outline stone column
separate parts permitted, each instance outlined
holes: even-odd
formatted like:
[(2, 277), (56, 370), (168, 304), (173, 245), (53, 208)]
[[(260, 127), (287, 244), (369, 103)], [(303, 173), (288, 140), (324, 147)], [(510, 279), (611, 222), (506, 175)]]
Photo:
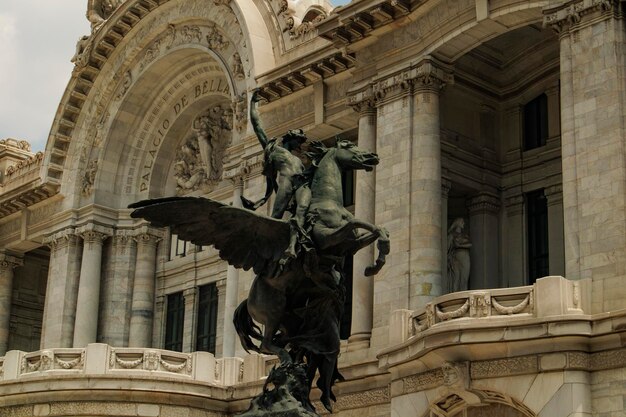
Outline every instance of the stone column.
[(23, 261), (16, 257), (0, 253), (0, 356), (4, 356), (8, 348), (10, 321), (14, 273), (14, 268), (23, 265)]
[(427, 58), (418, 65), (414, 80), (413, 115), (413, 127), (410, 151), (410, 177), (411, 181), (410, 198), (410, 211), (409, 308), (413, 310), (422, 307), (434, 297), (441, 295), (443, 291), (441, 241), (442, 243), (441, 192), (442, 183), (441, 174), (440, 124), (439, 94), (446, 81), (451, 81), (451, 75), (443, 70), (433, 59)]
[(152, 341), (153, 319), (154, 314), (155, 292), (156, 250), (160, 238), (150, 233), (144, 232), (135, 237), (137, 244), (137, 255), (131, 309), (129, 340), (129, 347), (151, 347)]
[(83, 239), (83, 253), (80, 272), (80, 277), (77, 300), (76, 314), (73, 339), (73, 348), (86, 347), (88, 343), (96, 343), (100, 295), (101, 270), (102, 260), (102, 251), (103, 241), (109, 236), (95, 230), (87, 230), (80, 234)]
[(563, 196), (561, 184), (545, 188), (544, 193), (547, 199), (548, 218), (549, 266), (549, 274), (554, 275), (565, 276), (565, 262), (563, 233), (564, 229), (563, 214)]
[(130, 230), (117, 230), (113, 239), (111, 251), (111, 267), (108, 276), (103, 277), (104, 281), (102, 286), (103, 294), (101, 306), (101, 330), (100, 341), (115, 347), (121, 347), (128, 346), (128, 339), (130, 320), (130, 310), (132, 298), (132, 287), (135, 269), (136, 257), (136, 245)]
[(76, 307), (82, 254), (81, 241), (75, 233), (74, 229), (70, 228), (56, 233), (44, 239), (44, 243), (48, 244), (51, 250), (44, 309), (42, 329), (41, 349), (49, 348), (72, 347), (76, 312)]
[(442, 221), (441, 236), (441, 273), (443, 286), (441, 291), (444, 293), (450, 292), (451, 285), (447, 276), (447, 266), (448, 260), (447, 256), (448, 246), (448, 197), (452, 186), (452, 182), (442, 177), (441, 200), (441, 217)]
[[(373, 289), (374, 277), (368, 277), (364, 275), (365, 268), (374, 263), (375, 255), (375, 245), (370, 245), (355, 254), (353, 260), (353, 277), (351, 328), (351, 334), (349, 338), (348, 350), (356, 350), (362, 348), (368, 348), (371, 335), (373, 319)], [(374, 224), (375, 220), (376, 194), (376, 177), (374, 172), (356, 171), (355, 202), (355, 218)], [(358, 144), (361, 149), (376, 152), (376, 110), (369, 99), (353, 105), (354, 109), (360, 112), (358, 138)]]
[(527, 284), (527, 270), (525, 261), (526, 247), (526, 241), (524, 210), (524, 199), (523, 194), (506, 198), (506, 242), (505, 275), (503, 285), (510, 287), (523, 286)]
[(470, 249), (470, 289), (476, 289), (499, 288), (498, 255), (499, 243), (498, 239), (499, 224), (498, 220), (499, 204), (498, 198), (494, 195), (484, 192), (476, 196), (469, 201), (468, 206), (470, 218), (469, 223), (469, 233), (472, 246)]
[(191, 352), (195, 350), (195, 341), (197, 317), (196, 309), (198, 288), (194, 286), (195, 287), (188, 288), (183, 291), (185, 309), (184, 313), (183, 334), (183, 341), (182, 352)]
[(544, 23), (554, 28), (559, 35), (560, 49), (562, 173), (564, 225), (565, 271), (568, 279), (592, 278), (594, 297), (592, 313), (616, 310), (626, 308), (626, 287), (622, 284), (626, 278), (626, 168), (626, 157), (624, 115), (626, 104), (626, 80), (624, 68), (626, 57), (626, 37), (621, 3), (615, 0), (599, 1), (580, 0), (567, 2), (545, 10)]
[[(239, 342), (233, 322), (234, 312), (238, 305), (239, 270), (230, 265), (227, 268), (227, 273), (224, 306), (223, 343), (222, 351), (223, 357), (231, 357), (235, 356), (235, 352), (238, 341)], [(234, 185), (233, 196), (233, 207), (242, 207), (241, 198), (243, 191), (243, 187), (244, 183), (242, 175), (237, 175), (231, 179)]]

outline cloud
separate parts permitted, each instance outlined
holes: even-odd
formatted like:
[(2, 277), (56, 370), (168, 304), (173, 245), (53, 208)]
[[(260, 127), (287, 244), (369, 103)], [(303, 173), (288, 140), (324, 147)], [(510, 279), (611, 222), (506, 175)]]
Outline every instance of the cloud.
[(54, 117), (66, 86), (70, 78), (73, 65), (69, 62), (74, 53), (77, 38), (89, 32), (89, 25), (85, 17), (86, 1), (66, 0), (45, 1), (37, 0), (1, 0), (0, 5), (0, 54), (3, 58), (0, 67), (0, 138), (13, 137), (28, 140), (36, 151), (44, 149)]

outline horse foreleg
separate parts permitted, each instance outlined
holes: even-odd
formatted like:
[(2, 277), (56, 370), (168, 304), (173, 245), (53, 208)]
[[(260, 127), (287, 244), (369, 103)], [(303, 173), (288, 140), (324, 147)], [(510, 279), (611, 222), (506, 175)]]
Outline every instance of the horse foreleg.
[(260, 348), (261, 353), (277, 355), (282, 363), (292, 363), (292, 359), (287, 350), (278, 346), (273, 343), (273, 339), (278, 329), (278, 323), (272, 323), (270, 324), (266, 324), (264, 331), (263, 337)]

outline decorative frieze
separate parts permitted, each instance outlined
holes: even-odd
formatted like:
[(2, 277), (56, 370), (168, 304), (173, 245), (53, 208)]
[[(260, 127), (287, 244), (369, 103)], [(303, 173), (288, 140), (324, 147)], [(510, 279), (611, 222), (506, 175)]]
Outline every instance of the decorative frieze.
[(415, 375), (408, 376), (402, 379), (403, 386), (402, 391), (403, 394), (407, 394), (415, 392), (419, 392), (428, 389), (440, 386), (443, 384), (444, 377), (442, 369), (435, 369)]
[(497, 196), (493, 195), (489, 193), (480, 193), (480, 194), (470, 199), (467, 204), (468, 209), (470, 214), (481, 212), (498, 213), (500, 209), (500, 202)]
[(524, 356), (511, 358), (472, 362), (470, 366), (470, 374), (472, 379), (490, 378), (497, 377), (528, 374), (536, 373), (539, 371), (538, 358), (537, 356)]

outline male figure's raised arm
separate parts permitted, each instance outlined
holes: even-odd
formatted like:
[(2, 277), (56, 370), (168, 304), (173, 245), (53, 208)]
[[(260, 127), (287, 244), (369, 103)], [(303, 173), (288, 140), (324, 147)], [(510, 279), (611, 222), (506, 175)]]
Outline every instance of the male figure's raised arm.
[(250, 107), (250, 118), (253, 128), (258, 139), (264, 150), (268, 144), (268, 139), (266, 134), (262, 127), (259, 116), (258, 111), (258, 103), (260, 100), (259, 90), (255, 90), (252, 95)]

